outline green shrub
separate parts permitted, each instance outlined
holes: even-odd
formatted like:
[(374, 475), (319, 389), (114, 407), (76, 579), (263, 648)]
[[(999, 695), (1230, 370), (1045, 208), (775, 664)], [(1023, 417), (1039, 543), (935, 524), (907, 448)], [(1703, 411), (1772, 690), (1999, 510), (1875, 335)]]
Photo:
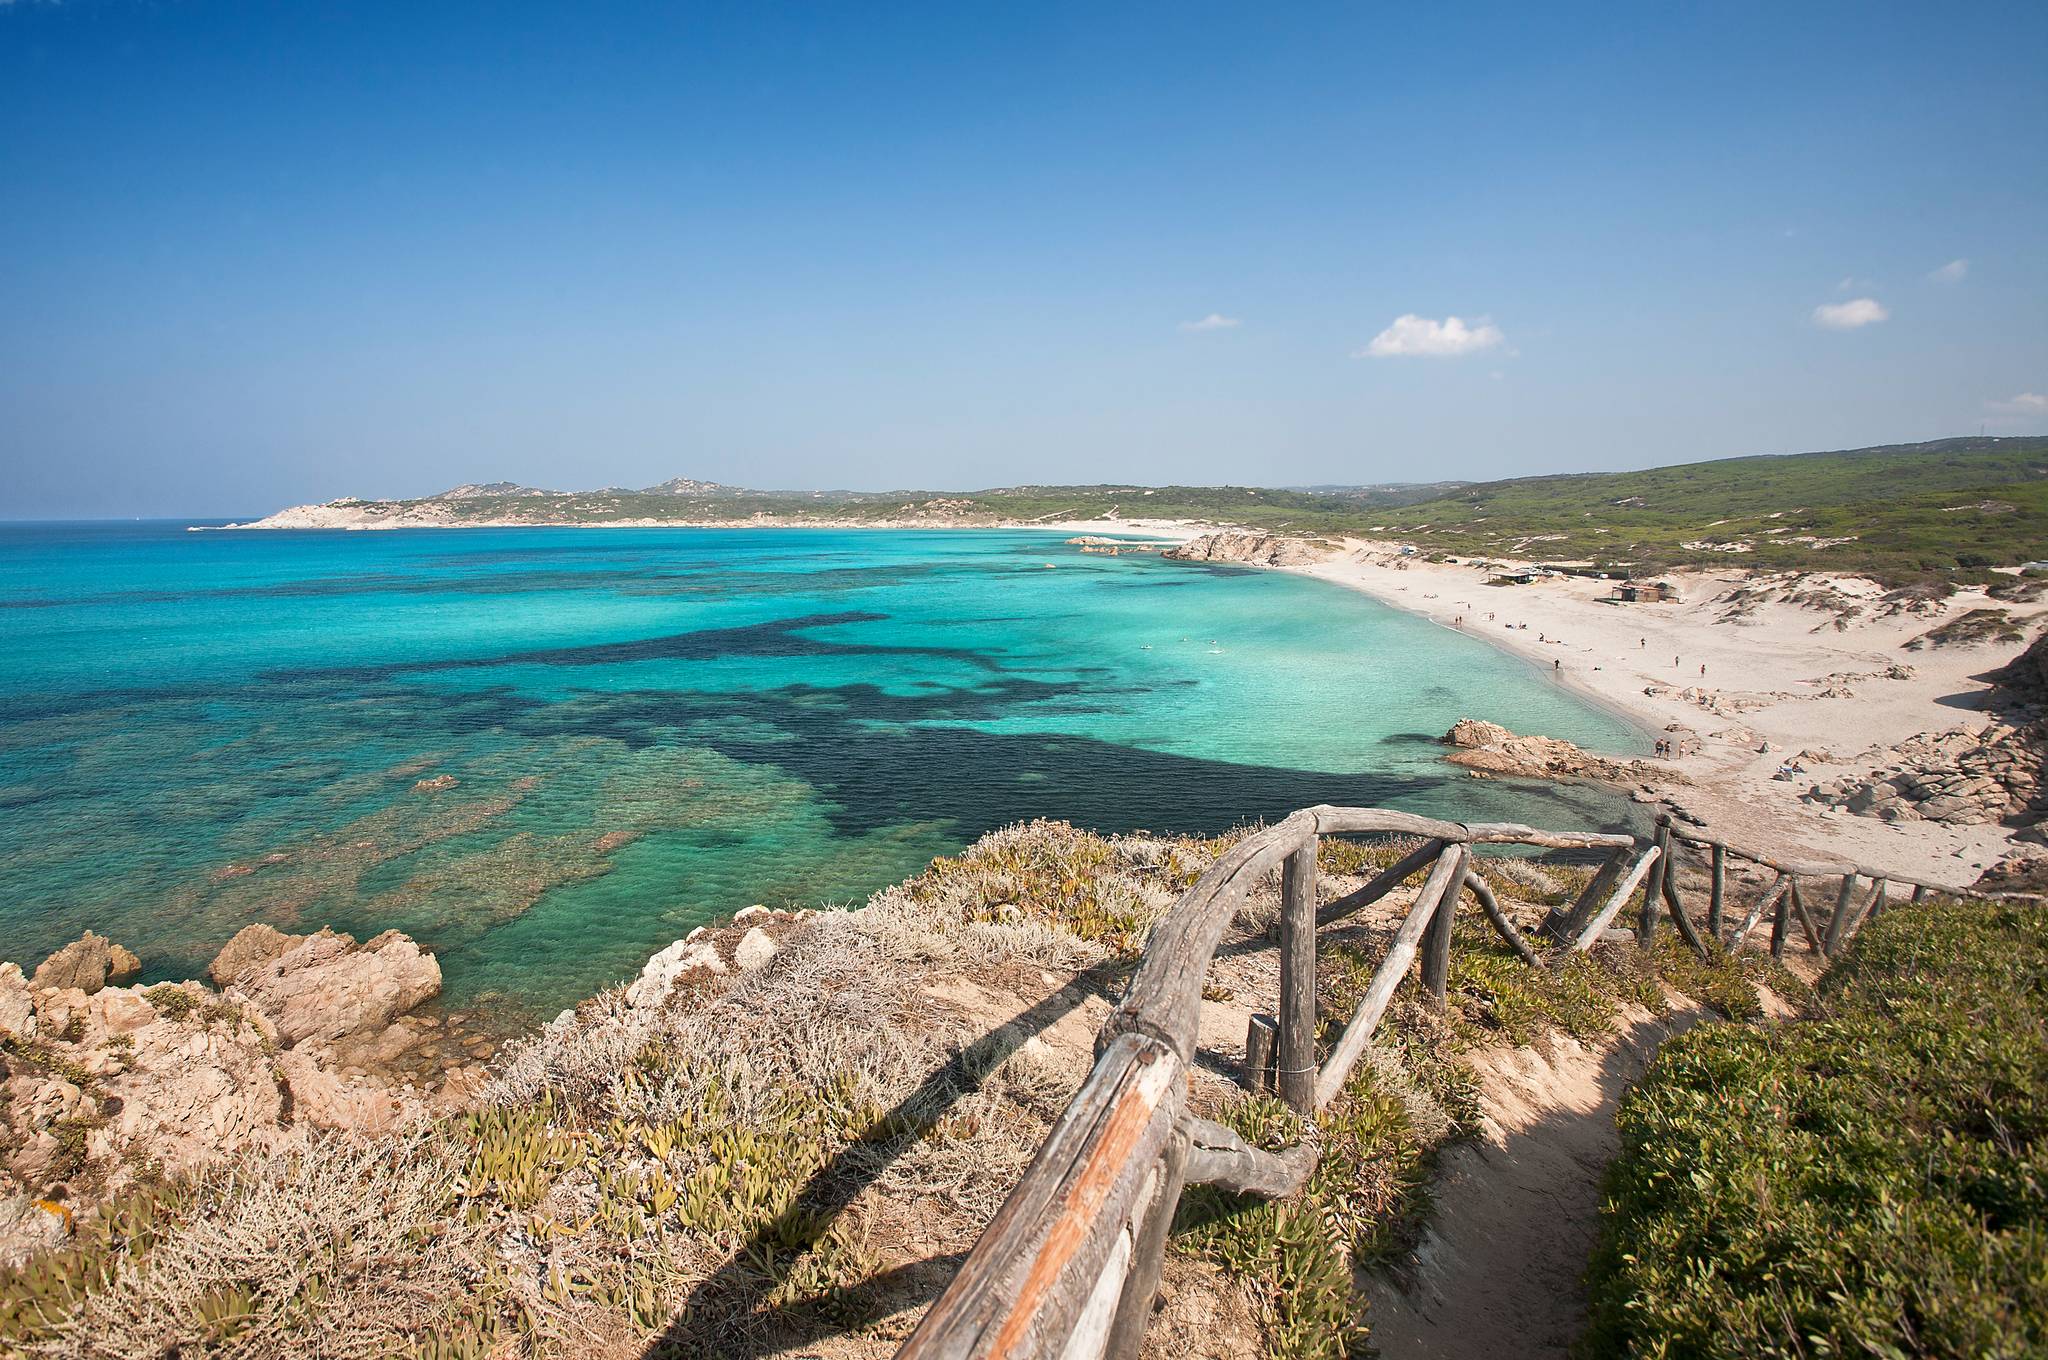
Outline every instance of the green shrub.
[(1820, 987), (1824, 1019), (1770, 1028), (1707, 1025), (1671, 1042), (1617, 1114), (1623, 1152), (1609, 1170), (1602, 1239), (1589, 1272), (1594, 1318), (1583, 1350), (1594, 1357), (2033, 1356), (2048, 1352), (2048, 991), (2048, 913), (2039, 908), (1941, 902), (1894, 910), (1864, 930)]
[(199, 1004), (196, 998), (184, 988), (174, 983), (165, 983), (153, 987), (144, 992), (144, 998), (162, 1014), (171, 1019), (181, 1019), (191, 1014)]

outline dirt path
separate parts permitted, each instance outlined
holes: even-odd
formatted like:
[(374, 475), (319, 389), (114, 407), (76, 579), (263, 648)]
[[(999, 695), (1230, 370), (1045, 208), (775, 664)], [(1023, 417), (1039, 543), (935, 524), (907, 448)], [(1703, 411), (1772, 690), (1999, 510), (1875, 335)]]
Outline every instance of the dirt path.
[(1364, 1279), (1372, 1343), (1387, 1360), (1504, 1360), (1508, 1357), (1565, 1357), (1584, 1324), (1585, 1298), (1580, 1278), (1595, 1240), (1600, 1177), (1619, 1147), (1613, 1121), (1616, 1104), (1663, 1040), (1706, 1016), (1696, 1008), (1657, 1018), (1637, 1011), (1617, 1038), (1596, 1049), (1560, 1036), (1547, 1055), (1528, 1049), (1499, 1050), (1473, 1059), (1482, 1082), (1482, 1135), (1446, 1154), (1435, 1186), (1430, 1228), (1412, 1258), (1392, 1277), (1377, 1274)]

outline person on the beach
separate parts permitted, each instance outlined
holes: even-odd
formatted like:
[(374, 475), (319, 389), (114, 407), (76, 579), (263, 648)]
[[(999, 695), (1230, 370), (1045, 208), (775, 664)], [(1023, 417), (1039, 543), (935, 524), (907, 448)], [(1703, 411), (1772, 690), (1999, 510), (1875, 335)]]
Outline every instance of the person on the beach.
[(1699, 672), (1703, 678), (1706, 673), (1706, 664), (1702, 662)]

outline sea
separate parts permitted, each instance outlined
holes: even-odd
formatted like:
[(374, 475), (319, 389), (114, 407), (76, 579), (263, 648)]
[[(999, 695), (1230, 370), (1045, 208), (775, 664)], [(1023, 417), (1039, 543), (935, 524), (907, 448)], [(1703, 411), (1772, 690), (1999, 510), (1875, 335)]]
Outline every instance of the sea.
[(1050, 817), (1106, 832), (1216, 833), (1321, 801), (1584, 829), (1630, 825), (1631, 805), (1608, 789), (1473, 778), (1442, 761), (1441, 734), (1468, 715), (1613, 753), (1645, 754), (1650, 737), (1520, 659), (1344, 588), (1286, 572), (1082, 553), (1058, 533), (1002, 530), (490, 529), (353, 532), (218, 532), (180, 522), (0, 525), (0, 956), (28, 966), (89, 927), (137, 951), (149, 980), (200, 976), (215, 951), (242, 926), (407, 932), (441, 959), (448, 1003), (523, 1024), (634, 974), (652, 950), (751, 904), (823, 906), (858, 902), (1004, 823)]

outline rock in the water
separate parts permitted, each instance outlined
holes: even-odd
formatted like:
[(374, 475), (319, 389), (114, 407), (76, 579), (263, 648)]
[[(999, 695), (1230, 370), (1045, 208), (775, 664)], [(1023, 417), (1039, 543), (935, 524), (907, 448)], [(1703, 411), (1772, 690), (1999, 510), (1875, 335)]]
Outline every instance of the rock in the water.
[(82, 937), (52, 954), (36, 970), (30, 984), (37, 989), (76, 988), (88, 994), (95, 993), (112, 981), (119, 982), (134, 977), (140, 970), (140, 962), (132, 952), (89, 930)]
[(1443, 739), (1448, 744), (1467, 749), (1501, 746), (1515, 739), (1515, 734), (1504, 726), (1485, 720), (1466, 718), (1456, 722)]
[(1274, 566), (1306, 565), (1322, 560), (1329, 555), (1328, 550), (1307, 540), (1281, 537), (1266, 532), (1226, 530), (1199, 536), (1162, 553), (1163, 558), (1177, 561), (1230, 562)]
[(294, 944), (307, 937), (289, 935), (266, 924), (258, 923), (246, 927), (239, 932), (222, 948), (209, 965), (208, 974), (218, 986), (225, 987), (238, 985), (244, 977), (280, 956)]
[(109, 945), (110, 965), (107, 980), (108, 985), (124, 985), (138, 976), (141, 971), (140, 957), (117, 943)]
[(442, 982), (438, 962), (401, 933), (387, 932), (360, 946), (349, 936), (324, 928), (315, 935), (296, 938), (281, 954), (239, 975), (237, 985), (275, 1022), (281, 1043), (289, 1046), (307, 1038), (336, 1041), (378, 1030), (438, 993)]
[(1446, 759), (1473, 771), (1529, 778), (1582, 778), (1624, 783), (1653, 778), (1660, 784), (1686, 783), (1685, 777), (1666, 765), (1633, 761), (1623, 762), (1591, 754), (1568, 741), (1540, 736), (1520, 736), (1496, 723), (1468, 718), (1456, 722), (1442, 740), (1457, 748)]

